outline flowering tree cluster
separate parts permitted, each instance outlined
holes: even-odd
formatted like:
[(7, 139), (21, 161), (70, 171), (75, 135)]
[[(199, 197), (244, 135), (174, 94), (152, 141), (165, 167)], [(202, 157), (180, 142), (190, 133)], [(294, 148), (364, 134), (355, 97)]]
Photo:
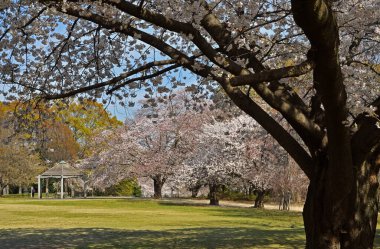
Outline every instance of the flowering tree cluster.
[[(217, 83), (238, 107), (258, 122), (290, 155), (311, 180), (304, 212), (305, 229), (308, 248), (372, 248), (377, 221), (377, 176), (380, 161), (379, 96), (379, 1), (336, 0), (280, 0), (266, 1), (234, 0), (228, 1), (142, 0), (138, 1), (116, 0), (82, 1), (72, 0), (2, 1), (0, 20), (0, 60), (1, 83), (6, 86), (1, 91), (8, 99), (36, 97), (49, 100), (76, 95), (81, 98), (87, 92), (92, 99), (110, 96), (122, 104), (133, 105), (132, 99), (140, 89), (149, 95), (153, 93), (168, 94), (170, 88), (182, 85), (180, 76), (185, 69), (198, 78), (200, 83), (208, 83), (211, 89)], [(272, 115), (272, 111), (281, 115), (295, 131), (300, 140), (295, 139)], [(261, 98), (273, 110), (266, 112), (256, 101)], [(196, 86), (189, 89), (201, 90)]]
[(168, 179), (173, 176), (191, 151), (194, 149), (196, 132), (200, 129), (202, 121), (207, 118), (205, 113), (185, 112), (183, 108), (179, 107), (178, 97), (171, 97), (166, 104), (162, 104), (156, 108), (146, 108), (137, 113), (134, 120), (126, 123), (124, 127), (111, 131), (107, 131), (97, 138), (93, 145), (101, 150), (83, 162), (84, 167), (95, 167), (94, 181), (96, 179), (98, 185), (106, 187), (119, 181), (127, 177), (148, 177), (152, 179), (154, 184), (154, 198), (161, 198), (161, 191), (164, 184)]
[(197, 135), (198, 142), (197, 149), (193, 152), (191, 157), (185, 163), (181, 175), (191, 190), (196, 190), (203, 186), (207, 185), (210, 190), (210, 204), (214, 205), (218, 205), (218, 192), (221, 186), (236, 187), (244, 187), (253, 189), (257, 193), (257, 198), (255, 202), (255, 207), (262, 207), (265, 192), (272, 189), (275, 181), (274, 177), (280, 168), (285, 162), (281, 159), (287, 154), (279, 148), (279, 147), (258, 124), (247, 115), (241, 115), (234, 118), (225, 120), (215, 120), (215, 118), (209, 123), (204, 125), (202, 131)]

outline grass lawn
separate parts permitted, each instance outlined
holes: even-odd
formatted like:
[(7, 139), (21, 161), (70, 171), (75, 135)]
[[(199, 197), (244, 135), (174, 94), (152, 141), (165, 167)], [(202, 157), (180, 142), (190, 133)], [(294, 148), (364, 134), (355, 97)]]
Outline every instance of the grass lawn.
[[(36, 200), (0, 198), (0, 248), (166, 248), (304, 248), (304, 234), (301, 213), (293, 212), (284, 212), (246, 208), (235, 208), (186, 205), (168, 201), (121, 199), (57, 200)], [(380, 245), (379, 240), (377, 235), (377, 244)]]

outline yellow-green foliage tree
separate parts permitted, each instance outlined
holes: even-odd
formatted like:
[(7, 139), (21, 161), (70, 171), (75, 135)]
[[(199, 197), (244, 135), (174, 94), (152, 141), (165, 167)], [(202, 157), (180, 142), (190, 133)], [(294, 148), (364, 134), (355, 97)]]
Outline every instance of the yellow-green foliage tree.
[(41, 102), (31, 100), (25, 103), (16, 101), (1, 104), (0, 109), (4, 119), (1, 126), (11, 128), (9, 131), (10, 132), (9, 137), (16, 137), (26, 143), (33, 145), (31, 149), (39, 153), (42, 160), (44, 161), (57, 162), (62, 160), (69, 161), (76, 160), (79, 152), (79, 146), (69, 125), (64, 122), (56, 115), (55, 108), (48, 106)]
[(15, 143), (11, 143), (7, 144), (1, 143), (0, 146), (0, 196), (2, 193), (2, 189), (8, 185), (18, 186), (20, 188), (28, 186), (35, 182), (35, 177), (45, 169), (44, 165), (37, 154), (32, 152), (29, 148), (23, 145)]
[(122, 122), (105, 110), (103, 105), (97, 102), (90, 100), (83, 100), (81, 103), (73, 102), (66, 108), (62, 108), (62, 106), (58, 105), (58, 113), (59, 119), (68, 125), (72, 131), (75, 139), (80, 145), (79, 156), (82, 158), (90, 155), (92, 151), (90, 144), (91, 139), (92, 139), (103, 130), (115, 128), (123, 124)]
[(52, 119), (44, 122), (44, 130), (42, 134), (43, 138), (40, 140), (40, 153), (43, 158), (51, 162), (68, 161), (72, 161), (77, 160), (80, 146), (75, 139), (72, 131), (69, 126), (62, 122), (57, 120)]
[(2, 189), (8, 185), (19, 186), (20, 188), (28, 186), (35, 181), (35, 176), (39, 173), (44, 170), (44, 165), (37, 153), (33, 149), (31, 144), (24, 139), (30, 136), (24, 133), (16, 134), (13, 128), (13, 124), (11, 121), (12, 113), (17, 103), (7, 104), (0, 103), (0, 178), (0, 196), (3, 192)]

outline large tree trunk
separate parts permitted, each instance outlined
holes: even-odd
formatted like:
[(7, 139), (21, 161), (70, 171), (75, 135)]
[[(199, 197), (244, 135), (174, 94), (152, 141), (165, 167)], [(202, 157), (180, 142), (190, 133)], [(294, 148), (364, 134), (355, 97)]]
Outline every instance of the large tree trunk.
[(209, 195), (210, 205), (219, 205), (219, 198), (218, 193), (219, 185), (217, 184), (209, 184), (209, 192), (210, 190)]
[[(308, 58), (316, 63), (313, 74), (314, 86), (319, 97), (324, 108), (324, 117), (322, 127), (326, 128), (327, 138), (313, 149), (311, 154), (315, 160), (306, 202), (304, 208), (304, 219), (307, 242), (307, 248), (333, 248), (356, 249), (372, 248), (375, 233), (378, 207), (377, 200), (377, 175), (379, 166), (378, 157), (379, 129), (373, 124), (378, 121), (368, 122), (365, 117), (356, 118), (355, 123), (358, 127), (358, 131), (351, 130), (346, 126), (348, 114), (346, 103), (347, 98), (339, 58), (339, 29), (334, 11), (331, 7), (331, 1), (323, 0), (291, 0), (294, 20), (303, 30), (311, 45)], [(368, 128), (374, 128), (373, 132), (368, 134)]]
[(311, 180), (305, 205), (303, 214), (306, 236), (306, 248), (310, 249), (325, 248), (358, 249), (364, 249), (373, 248), (373, 244), (376, 231), (378, 208), (378, 181), (377, 176), (380, 164), (380, 157), (377, 155), (369, 158), (356, 167), (354, 187), (347, 198), (339, 206), (339, 212), (335, 212), (332, 216), (333, 203), (326, 193), (330, 190), (326, 187), (332, 184), (327, 182), (326, 172), (327, 164), (320, 165), (319, 170)]
[(256, 192), (257, 196), (255, 200), (254, 207), (255, 208), (264, 208), (264, 201), (265, 191), (263, 190), (257, 190)]
[(366, 159), (357, 169), (356, 176), (356, 188), (354, 189), (352, 198), (353, 202), (352, 208), (347, 226), (347, 233), (342, 236), (341, 243), (342, 241), (341, 248), (348, 249), (356, 249), (373, 248), (374, 238), (375, 238), (378, 212), (378, 189), (379, 185), (378, 180), (378, 175), (380, 164), (380, 154), (375, 154)]
[(154, 198), (158, 199), (162, 198), (162, 189), (165, 182), (165, 178), (164, 178), (159, 175), (157, 176), (156, 176), (152, 178), (154, 182)]

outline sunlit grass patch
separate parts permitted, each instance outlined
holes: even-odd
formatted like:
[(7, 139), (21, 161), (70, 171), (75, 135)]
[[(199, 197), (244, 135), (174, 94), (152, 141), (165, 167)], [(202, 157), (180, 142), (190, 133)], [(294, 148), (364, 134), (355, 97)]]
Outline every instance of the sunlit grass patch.
[(301, 212), (285, 212), (247, 208), (235, 208), (183, 205), (173, 202), (162, 202), (154, 200), (63, 200), (42, 200), (8, 199), (1, 198), (0, 203), (0, 248), (145, 248), (304, 248), (304, 234)]

